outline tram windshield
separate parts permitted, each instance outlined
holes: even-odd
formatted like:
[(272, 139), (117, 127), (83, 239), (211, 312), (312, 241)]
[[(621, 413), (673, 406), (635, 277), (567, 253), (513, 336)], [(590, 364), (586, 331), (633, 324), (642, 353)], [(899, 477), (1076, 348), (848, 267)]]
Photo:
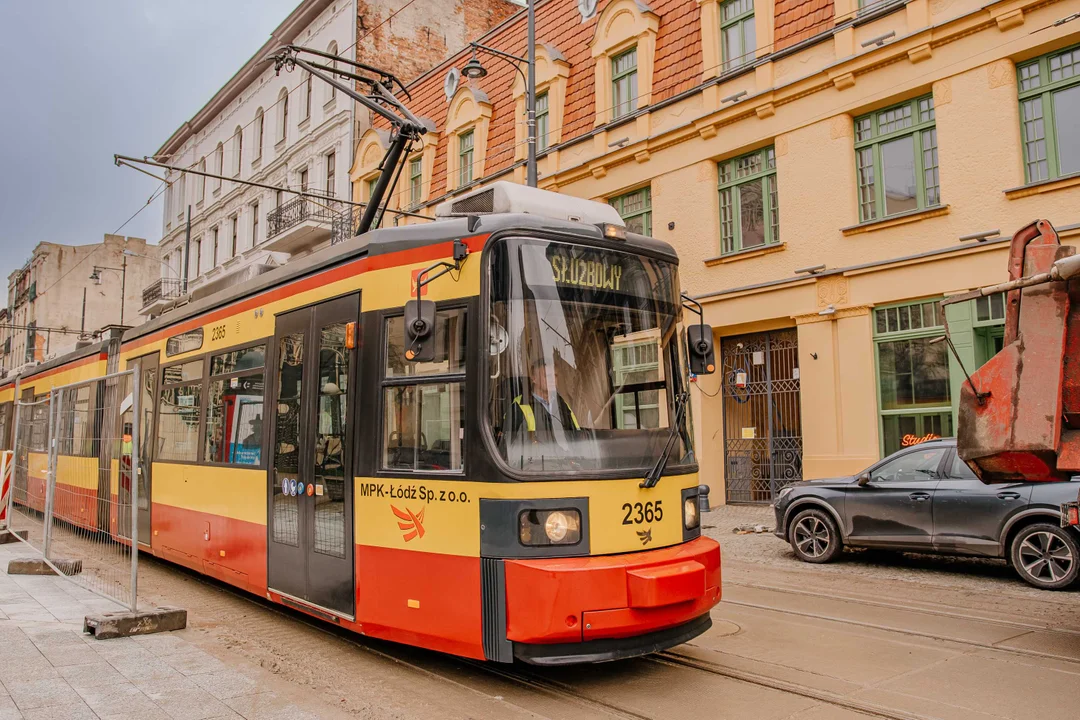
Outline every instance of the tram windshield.
[[(676, 416), (675, 398), (686, 389), (686, 375), (680, 343), (681, 308), (676, 265), (628, 253), (550, 241), (521, 239), (498, 244), (491, 250), (488, 373), (490, 385), (490, 423), (498, 453), (513, 470), (529, 473), (649, 470), (662, 454)], [(669, 468), (695, 463), (687, 415), (667, 463)]]

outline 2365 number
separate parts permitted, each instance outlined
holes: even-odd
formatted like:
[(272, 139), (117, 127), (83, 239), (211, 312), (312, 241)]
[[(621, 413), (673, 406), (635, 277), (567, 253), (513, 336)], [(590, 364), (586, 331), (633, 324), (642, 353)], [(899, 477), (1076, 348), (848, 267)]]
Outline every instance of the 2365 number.
[(626, 512), (621, 524), (626, 525), (648, 523), (662, 520), (663, 516), (662, 504), (662, 500), (657, 500), (644, 503), (627, 503), (623, 504), (622, 509)]

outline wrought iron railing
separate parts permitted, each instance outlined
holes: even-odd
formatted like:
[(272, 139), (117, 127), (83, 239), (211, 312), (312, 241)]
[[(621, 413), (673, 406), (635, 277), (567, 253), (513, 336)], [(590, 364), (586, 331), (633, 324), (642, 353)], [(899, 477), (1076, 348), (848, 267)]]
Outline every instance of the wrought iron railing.
[(174, 278), (170, 279), (162, 278), (143, 289), (143, 308), (160, 300), (166, 300), (180, 297), (182, 294), (182, 280)]
[(272, 238), (308, 220), (325, 223), (333, 224), (341, 213), (340, 208), (341, 203), (331, 198), (321, 199), (315, 199), (304, 197), (297, 197), (270, 211), (267, 216), (267, 238)]
[(345, 241), (355, 236), (361, 218), (363, 213), (363, 208), (359, 206), (350, 206), (338, 213), (335, 217), (332, 224), (331, 244), (337, 244)]

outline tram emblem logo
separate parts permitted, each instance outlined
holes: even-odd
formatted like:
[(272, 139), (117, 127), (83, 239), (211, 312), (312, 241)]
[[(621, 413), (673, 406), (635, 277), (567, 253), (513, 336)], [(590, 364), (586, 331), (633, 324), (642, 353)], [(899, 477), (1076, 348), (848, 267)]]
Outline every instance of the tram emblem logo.
[(651, 528), (647, 528), (646, 530), (642, 531), (637, 531), (637, 535), (641, 541), (643, 546), (651, 542), (652, 538)]
[(417, 514), (407, 508), (403, 511), (391, 505), (391, 508), (394, 514), (399, 520), (397, 524), (400, 530), (404, 533), (403, 538), (406, 543), (417, 537), (422, 538), (425, 533), (423, 523), (426, 507)]

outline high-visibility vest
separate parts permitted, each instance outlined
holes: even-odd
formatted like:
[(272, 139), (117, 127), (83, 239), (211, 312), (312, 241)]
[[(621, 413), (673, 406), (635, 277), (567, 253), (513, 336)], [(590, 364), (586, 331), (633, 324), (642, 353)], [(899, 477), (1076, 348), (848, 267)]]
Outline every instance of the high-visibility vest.
[[(530, 404), (522, 403), (522, 396), (520, 395), (514, 398), (513, 403), (519, 410), (523, 417), (527, 430), (533, 434), (536, 430), (536, 425), (535, 414)], [(580, 426), (573, 410), (566, 406), (569, 412), (572, 423), (575, 430), (580, 430)]]

